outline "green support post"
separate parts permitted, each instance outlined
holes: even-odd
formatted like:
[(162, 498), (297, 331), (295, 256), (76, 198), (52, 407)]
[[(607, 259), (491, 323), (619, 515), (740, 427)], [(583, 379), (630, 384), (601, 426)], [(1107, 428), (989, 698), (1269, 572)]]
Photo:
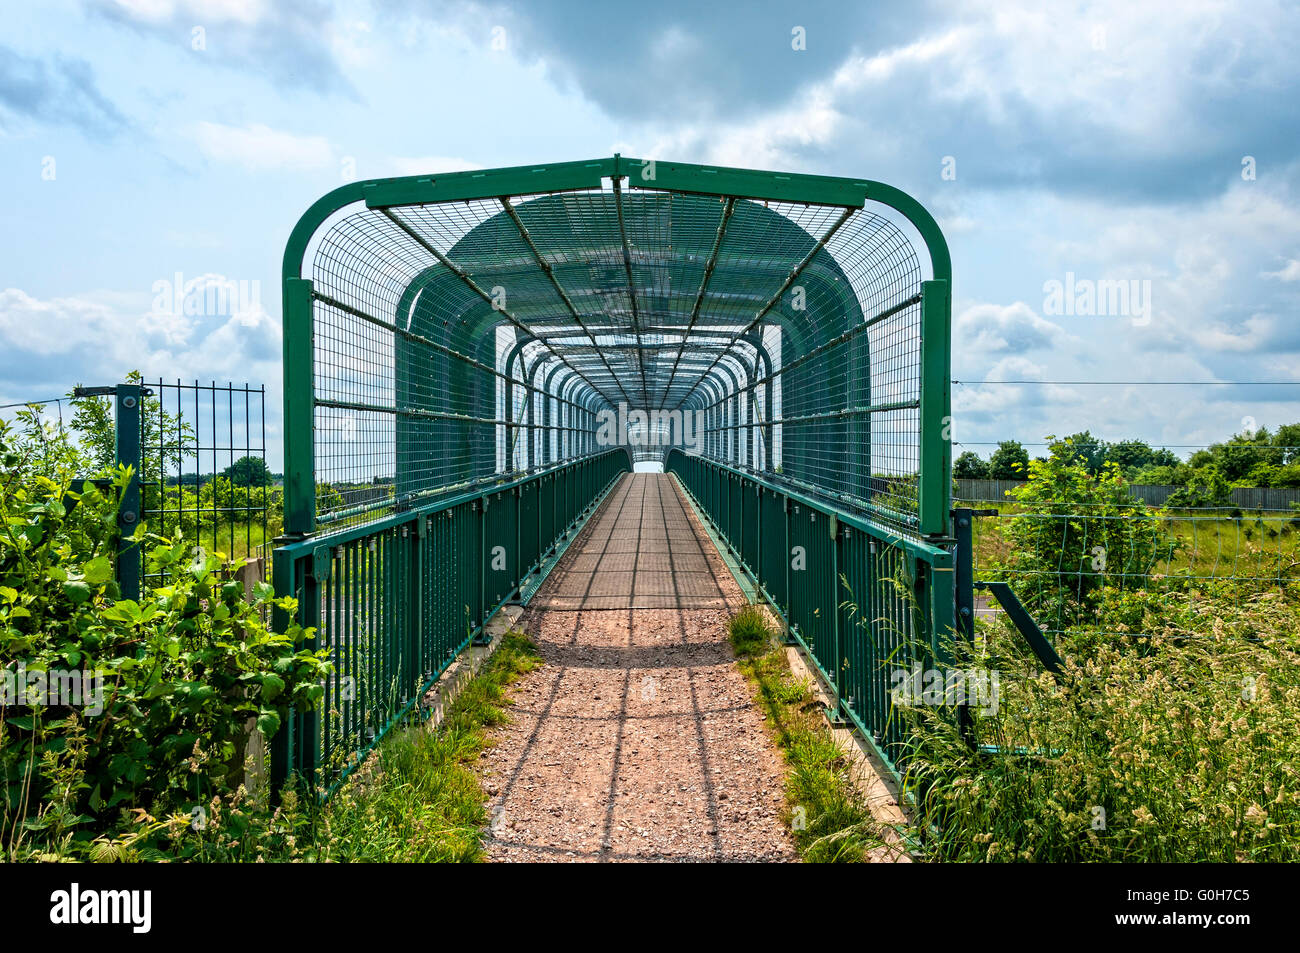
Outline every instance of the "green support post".
[(284, 283), (283, 317), (284, 392), (284, 534), (287, 539), (299, 539), (312, 534), (315, 530), (314, 437), (313, 305), (311, 280), (287, 277)]
[(136, 384), (120, 384), (115, 389), (115, 461), (117, 465), (131, 467), (131, 478), (123, 491), (118, 510), (119, 539), (116, 564), (116, 576), (122, 599), (138, 600), (140, 596), (142, 561), (139, 539), (135, 538), (141, 522), (141, 500), (140, 481), (141, 459), (141, 387)]
[(951, 370), (950, 361), (951, 307), (948, 283), (942, 279), (922, 282), (921, 370), (922, 378), (920, 417), (919, 522), (922, 535), (930, 537), (949, 537), (951, 479)]

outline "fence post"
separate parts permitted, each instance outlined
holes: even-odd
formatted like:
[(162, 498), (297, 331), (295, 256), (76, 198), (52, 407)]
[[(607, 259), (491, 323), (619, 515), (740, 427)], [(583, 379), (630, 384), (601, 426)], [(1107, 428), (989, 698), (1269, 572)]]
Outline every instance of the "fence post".
[[(954, 551), (954, 576), (956, 617), (955, 622), (956, 632), (962, 646), (970, 650), (974, 644), (973, 553), (972, 549), (974, 509), (969, 508), (958, 508), (953, 510), (955, 544)], [(958, 723), (963, 736), (969, 741), (973, 739), (974, 725), (969, 704), (962, 704), (958, 709)]]
[(918, 492), (920, 533), (926, 536), (947, 536), (949, 532), (949, 514), (951, 487), (951, 357), (950, 353), (951, 309), (947, 280), (930, 280), (922, 283), (920, 433)]
[(141, 462), (141, 388), (138, 384), (124, 383), (115, 387), (115, 461), (118, 466), (126, 466), (132, 468), (132, 475), (122, 494), (118, 510), (119, 539), (116, 563), (116, 575), (122, 600), (139, 600), (142, 568), (142, 553), (140, 539), (131, 537), (139, 530), (141, 511), (140, 474)]
[[(272, 557), (272, 583), (278, 597), (292, 596), (298, 599), (298, 623), (304, 627), (319, 628), (320, 610), (314, 565), (309, 572), (283, 545), (315, 534), (313, 316), (312, 281), (299, 278), (285, 278), (283, 291), (284, 525)], [(291, 709), (288, 720), (271, 739), (271, 784), (275, 796), (296, 770), (314, 788), (319, 737), (319, 713), (315, 710), (301, 712)], [(273, 628), (282, 632), (290, 621), (281, 609), (273, 613)], [(307, 640), (303, 647), (315, 650), (318, 639)]]
[(301, 539), (315, 531), (314, 382), (313, 355), (313, 285), (310, 280), (291, 278), (284, 282), (283, 323), (284, 379), (284, 533), (286, 538)]

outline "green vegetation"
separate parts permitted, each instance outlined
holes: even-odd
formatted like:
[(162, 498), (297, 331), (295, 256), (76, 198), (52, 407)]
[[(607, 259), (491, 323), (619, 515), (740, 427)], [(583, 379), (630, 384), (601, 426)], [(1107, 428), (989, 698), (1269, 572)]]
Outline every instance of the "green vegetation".
[(740, 669), (753, 683), (770, 729), (786, 765), (786, 820), (801, 858), (809, 862), (863, 862), (870, 852), (883, 847), (880, 824), (873, 818), (864, 798), (850, 776), (851, 764), (830, 733), (810, 684), (794, 678), (762, 608), (748, 605), (729, 620), (729, 636)]
[(30, 454), (40, 447), (0, 423), (0, 670), (7, 688), (0, 709), (0, 847), (9, 859), (91, 856), (132, 825), (131, 814), (190, 816), (210, 800), (232, 794), (242, 781), (249, 725), (269, 737), (277, 731), (290, 707), (308, 708), (319, 699), (327, 664), (322, 654), (301, 648), (311, 633), (291, 624), (282, 632), (272, 631), (267, 621), (273, 606), (292, 614), (293, 599), (275, 599), (270, 586), (261, 583), (246, 600), (243, 585), (232, 578), (235, 566), (178, 540), (148, 537), (148, 569), (162, 581), (137, 601), (121, 599), (113, 575), (118, 490), (130, 479), (126, 470), (116, 471), (106, 492), (90, 484), (82, 494), (34, 469)]
[[(1087, 430), (1060, 439), (1070, 461), (1092, 476), (1099, 476), (1109, 467), (1115, 467), (1128, 483), (1180, 486), (1186, 490), (1169, 500), (1170, 507), (1225, 506), (1233, 487), (1300, 488), (1300, 423), (1283, 425), (1274, 432), (1265, 427), (1236, 434), (1229, 439), (1193, 453), (1186, 462), (1166, 448), (1155, 449), (1142, 440), (1132, 439), (1111, 443), (1095, 437)], [(987, 462), (972, 450), (961, 453), (954, 462), (953, 479), (1025, 479), (1029, 456), (1019, 441), (1003, 441)]]
[(906, 709), (917, 730), (906, 782), (917, 795), (920, 824), (934, 835), (928, 846), (937, 859), (971, 861), (1294, 861), (1300, 858), (1300, 595), (1296, 524), (1286, 518), (1219, 518), (1154, 512), (1128, 498), (1119, 464), (1108, 461), (1094, 474), (1069, 439), (1053, 442), (1048, 458), (1034, 462), (1011, 504), (976, 541), (978, 576), (1007, 579), (1053, 638), (1067, 669), (1059, 678), (1046, 674), (1004, 616), (978, 620), (974, 664), (1000, 673), (997, 710), (976, 713), (973, 740), (961, 735), (952, 708)]
[(1094, 610), (1098, 590), (1109, 583), (1118, 583), (1146, 573), (1158, 554), (1172, 553), (1176, 541), (1164, 535), (1152, 514), (1130, 495), (1117, 464), (1107, 463), (1096, 476), (1079, 463), (1072, 442), (1052, 441), (1048, 458), (1035, 460), (1028, 466), (1028, 480), (1011, 491), (1009, 496), (1034, 514), (1002, 521), (998, 527), (1009, 546), (1002, 568), (1006, 575), (1022, 583), (1019, 594), (1027, 609), (1039, 620), (1051, 619), (1057, 628), (1080, 623)]
[(1178, 592), (1104, 592), (1096, 622), (1118, 634), (1108, 638), (1065, 636), (1057, 641), (1068, 668), (1059, 680), (1037, 671), (1020, 639), (1002, 623), (982, 630), (985, 661), (1001, 670), (998, 712), (976, 717), (976, 740), (997, 750), (977, 754), (955, 728), (951, 711), (915, 709), (919, 734), (907, 781), (918, 793), (920, 818), (936, 833), (930, 847), (937, 859), (963, 861), (1300, 861), (1300, 660), (1296, 635), (1300, 622), (1296, 602), (1275, 591), (1242, 598), (1230, 592), (1194, 589)]
[(267, 487), (273, 482), (273, 475), (263, 459), (255, 456), (243, 456), (222, 471), (221, 477), (230, 482), (234, 487)]

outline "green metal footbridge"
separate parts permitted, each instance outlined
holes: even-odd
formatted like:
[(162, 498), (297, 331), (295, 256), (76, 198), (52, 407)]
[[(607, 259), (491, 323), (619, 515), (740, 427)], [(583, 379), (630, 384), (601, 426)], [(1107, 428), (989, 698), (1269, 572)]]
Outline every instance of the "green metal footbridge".
[(907, 667), (938, 648), (953, 631), (956, 604), (950, 498), (950, 258), (935, 220), (908, 194), (875, 181), (658, 162), (617, 156), (589, 161), (354, 182), (312, 204), (289, 238), (283, 264), (285, 527), (272, 563), (277, 592), (297, 595), (299, 617), (335, 655), (336, 667), (319, 710), (298, 712), (274, 741), (276, 770), (333, 784), (398, 720), (416, 708), (429, 686), (507, 602), (527, 602), (596, 506), (630, 469), (661, 468), (681, 486), (753, 593), (771, 603), (836, 694), (836, 716), (856, 727), (894, 767), (906, 745), (891, 711), (887, 666)]

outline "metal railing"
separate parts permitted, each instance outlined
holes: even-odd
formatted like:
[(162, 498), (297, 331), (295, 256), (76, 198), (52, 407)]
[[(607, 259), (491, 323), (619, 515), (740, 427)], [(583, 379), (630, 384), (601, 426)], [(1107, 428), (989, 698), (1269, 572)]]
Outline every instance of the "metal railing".
[(707, 459), (672, 450), (667, 466), (714, 528), (719, 539), (786, 623), (790, 637), (803, 648), (834, 697), (833, 719), (853, 725), (899, 777), (908, 743), (907, 726), (894, 710), (895, 673), (949, 665), (954, 635), (953, 554), (949, 548), (917, 540), (774, 483)]
[(277, 786), (295, 773), (319, 788), (329, 789), (348, 775), (392, 726), (419, 706), (429, 688), (462, 650), (483, 633), (485, 622), (508, 601), (530, 595), (617, 477), (631, 468), (628, 453), (620, 449), (568, 463), (538, 474), (447, 498), (318, 538), (308, 538), (280, 546), (274, 552), (274, 583), (277, 593), (296, 595), (298, 623), (316, 629), (312, 648), (330, 648), (335, 669), (326, 684), (323, 704), (319, 710), (296, 712), (272, 740), (272, 777)]

